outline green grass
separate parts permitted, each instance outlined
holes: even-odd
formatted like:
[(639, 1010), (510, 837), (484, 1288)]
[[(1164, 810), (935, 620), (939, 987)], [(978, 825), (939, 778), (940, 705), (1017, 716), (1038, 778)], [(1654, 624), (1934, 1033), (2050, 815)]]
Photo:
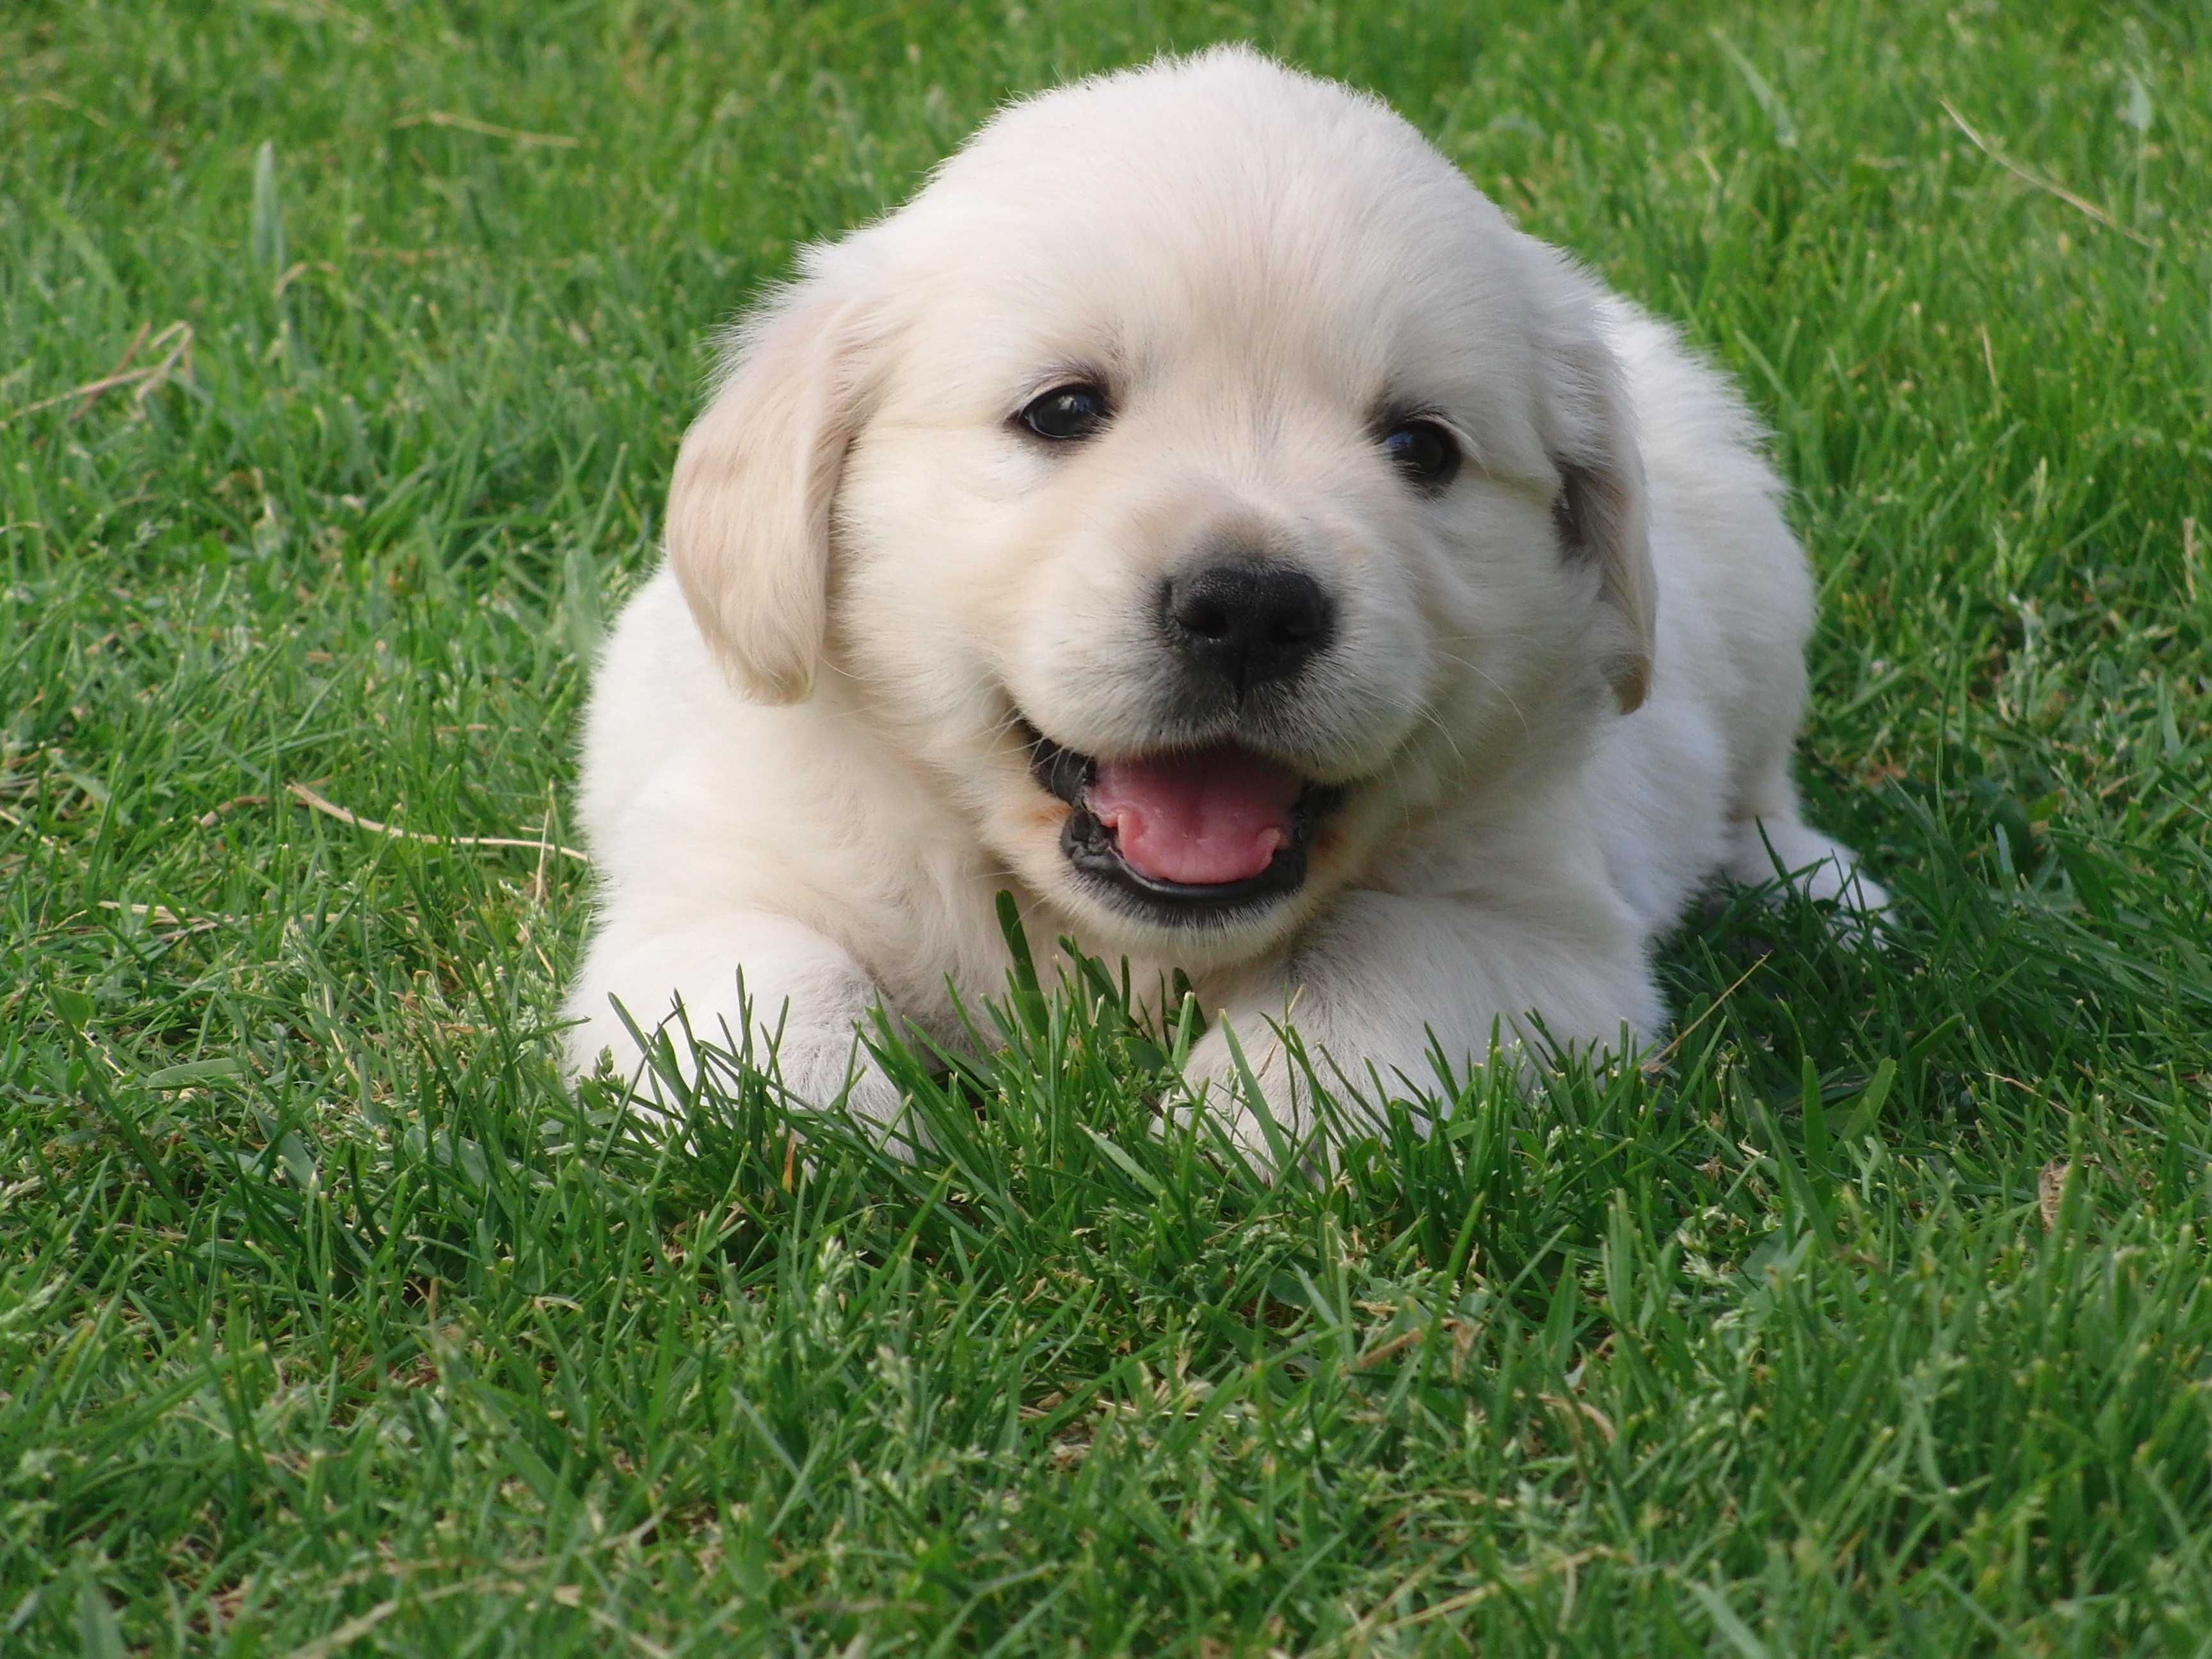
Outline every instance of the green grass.
[[(2212, 24), (2195, 5), (1800, 5), (840, 4), (318, 0), (40, 3), (0, 19), (0, 1651), (15, 1654), (1261, 1652), (2100, 1654), (2212, 1649)], [(588, 877), (557, 854), (389, 840), (307, 811), (288, 784), (424, 833), (560, 838), (589, 644), (644, 568), (708, 332), (811, 238), (884, 209), (1007, 92), (1231, 35), (1389, 95), (1531, 229), (1571, 246), (1730, 363), (1771, 421), (1826, 594), (1804, 770), (1816, 820), (1862, 846), (1901, 900), (1889, 949), (1828, 944), (1815, 916), (1750, 905), (1685, 927), (1664, 955), (1683, 1036), (1666, 1076), (1565, 1079), (1522, 1102), (1477, 1084), (1432, 1141), (1394, 1128), (1325, 1184), (1268, 1185), (1147, 1124), (1160, 1051), (1097, 990), (1010, 996), (992, 1057), (943, 1084), (901, 1055), (946, 1151), (910, 1170), (832, 1136), (808, 1169), (757, 1080), (699, 1109), (689, 1151), (655, 1146), (556, 1081), (553, 1009), (587, 916)]]

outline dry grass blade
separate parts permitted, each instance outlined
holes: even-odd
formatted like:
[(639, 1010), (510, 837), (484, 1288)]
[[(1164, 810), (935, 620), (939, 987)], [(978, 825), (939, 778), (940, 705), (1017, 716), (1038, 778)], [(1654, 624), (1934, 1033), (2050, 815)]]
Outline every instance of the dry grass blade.
[[(190, 324), (179, 320), (166, 328), (150, 342), (155, 348), (171, 343), (169, 350), (159, 362), (134, 369), (122, 369), (19, 408), (0, 417), (1, 427), (50, 408), (80, 398), (84, 401), (70, 418), (76, 421), (100, 395), (125, 386), (137, 386), (134, 398), (142, 406), (147, 396), (167, 382), (179, 364), (188, 368), (193, 335)], [(125, 362), (137, 351), (139, 341), (136, 338), (124, 357)]]
[(287, 793), (312, 810), (368, 833), (427, 844), (444, 846), (519, 848), (555, 853), (587, 866), (591, 861), (586, 854), (541, 837), (531, 838), (436, 835), (392, 825), (360, 815), (335, 804), (303, 784), (294, 782), (286, 785)]
[(2039, 1208), (2043, 1225), (2047, 1230), (2055, 1226), (2061, 1211), (2067, 1185), (2074, 1167), (2070, 1160), (2058, 1158), (2046, 1164), (2039, 1173), (2037, 1184)]
[(1642, 1067), (1646, 1075), (1656, 1075), (1663, 1072), (1670, 1058), (1697, 1030), (1723, 1007), (1735, 993), (1771, 959), (1771, 953), (1762, 953), (1693, 1020), (1656, 1052), (1643, 1060)]
[(245, 806), (266, 805), (269, 798), (262, 793), (246, 793), (234, 796), (218, 804), (197, 819), (198, 825), (204, 829), (213, 828), (228, 813)]
[(225, 917), (191, 918), (181, 916), (164, 906), (139, 903), (125, 903), (112, 900), (103, 899), (97, 902), (98, 908), (140, 916), (157, 925), (177, 929), (179, 935), (212, 931), (233, 919)]
[[(108, 383), (129, 369), (140, 348), (144, 344), (150, 331), (150, 324), (142, 322), (107, 378)], [(69, 418), (73, 422), (82, 418), (96, 400), (99, 394), (96, 391), (88, 394)]]
[(1974, 146), (2021, 181), (2069, 205), (2106, 228), (2112, 229), (2148, 248), (2154, 246), (2149, 238), (2116, 220), (2107, 210), (2019, 163), (1998, 150), (1972, 126), (1948, 100), (1938, 98), (1939, 105)]
[(392, 124), (395, 129), (420, 125), (429, 125), (499, 138), (527, 146), (578, 148), (584, 141), (571, 136), (537, 133), (510, 128), (450, 112), (433, 111), (398, 117)]

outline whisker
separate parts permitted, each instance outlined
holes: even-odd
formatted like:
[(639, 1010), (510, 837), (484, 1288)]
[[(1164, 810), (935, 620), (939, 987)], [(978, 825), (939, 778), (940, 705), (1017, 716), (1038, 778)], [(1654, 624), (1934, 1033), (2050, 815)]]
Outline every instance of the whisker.
[(1468, 659), (1448, 653), (1442, 653), (1446, 660), (1454, 663), (1483, 680), (1498, 692), (1515, 714), (1522, 727), (1524, 738), (1533, 738), (1533, 729), (1524, 712), (1509, 689), (1493, 675)]

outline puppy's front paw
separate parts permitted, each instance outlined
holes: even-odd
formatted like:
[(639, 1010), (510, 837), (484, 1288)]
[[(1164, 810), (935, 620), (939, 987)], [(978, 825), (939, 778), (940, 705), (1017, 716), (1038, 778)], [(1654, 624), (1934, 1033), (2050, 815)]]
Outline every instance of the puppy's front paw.
[(759, 1055), (753, 1063), (778, 1089), (781, 1098), (800, 1111), (833, 1112), (841, 1107), (853, 1122), (888, 1150), (910, 1160), (925, 1144), (905, 1097), (870, 1051), (854, 1024), (805, 1028), (793, 1023), (779, 1033), (772, 1051)]
[(1870, 928), (1879, 933), (1890, 898), (1885, 889), (1864, 871), (1853, 850), (1801, 821), (1793, 819), (1753, 820), (1734, 826), (1726, 872), (1735, 881), (1755, 887), (1772, 884), (1794, 889), (1812, 902), (1832, 903), (1838, 933)]
[[(1217, 1025), (1192, 1050), (1167, 1103), (1169, 1115), (1178, 1125), (1214, 1131), (1255, 1167), (1272, 1170), (1279, 1155), (1271, 1146), (1268, 1134), (1221, 1025)], [(1290, 1135), (1294, 1103), (1282, 1100), (1286, 1091), (1279, 1090), (1276, 1100), (1267, 1100), (1265, 1083), (1261, 1083), (1260, 1099), (1273, 1122), (1279, 1142)]]
[(917, 1148), (917, 1135), (902, 1093), (859, 1038), (855, 1024), (848, 1022), (815, 1024), (788, 1020), (773, 1032), (755, 1030), (749, 1042), (720, 1022), (709, 1032), (677, 1016), (647, 1035), (647, 1057), (641, 1059), (633, 1045), (630, 1055), (635, 1068), (628, 1079), (632, 1114), (657, 1127), (668, 1127), (683, 1115), (687, 1100), (738, 1094), (750, 1073), (766, 1080), (774, 1097), (801, 1112), (842, 1109), (890, 1150), (910, 1158)]
[(1261, 1015), (1231, 1012), (1220, 1017), (1188, 1055), (1170, 1112), (1178, 1122), (1216, 1133), (1257, 1170), (1273, 1172), (1291, 1159), (1313, 1165), (1319, 1155), (1315, 1131), (1320, 1121), (1314, 1073), (1318, 1073), (1335, 1104), (1358, 1109), (1361, 1103), (1337, 1087), (1328, 1060)]

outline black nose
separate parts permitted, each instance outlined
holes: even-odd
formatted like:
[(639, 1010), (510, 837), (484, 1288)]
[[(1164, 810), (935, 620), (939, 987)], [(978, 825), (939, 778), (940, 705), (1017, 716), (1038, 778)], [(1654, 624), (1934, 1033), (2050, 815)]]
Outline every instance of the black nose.
[(1280, 562), (1249, 561), (1211, 565), (1170, 579), (1163, 591), (1162, 620), (1170, 641), (1187, 659), (1227, 679), (1239, 692), (1268, 681), (1292, 678), (1328, 643), (1334, 627), (1334, 607), (1322, 586), (1304, 571)]

